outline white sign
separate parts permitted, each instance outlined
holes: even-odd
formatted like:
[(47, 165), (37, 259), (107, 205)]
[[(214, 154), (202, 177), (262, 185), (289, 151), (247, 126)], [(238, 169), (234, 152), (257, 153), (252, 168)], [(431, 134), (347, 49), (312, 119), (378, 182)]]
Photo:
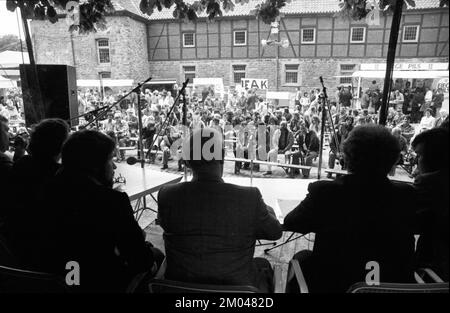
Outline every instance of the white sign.
[(444, 78), (440, 80), (439, 80), (437, 84), (437, 88), (440, 89), (438, 88), (442, 89), (445, 94), (448, 94), (449, 92), (449, 78)]
[(288, 100), (290, 99), (289, 94), (289, 92), (267, 92), (266, 97), (268, 99)]
[[(394, 66), (394, 70), (399, 71), (419, 71), (444, 70), (448, 70), (448, 63), (395, 63)], [(386, 70), (386, 63), (370, 63), (368, 64), (361, 64), (360, 70), (365, 71), (371, 71)]]
[(241, 87), (244, 89), (250, 89), (254, 88), (263, 90), (267, 90), (268, 88), (268, 79), (254, 79), (242, 78), (241, 81)]

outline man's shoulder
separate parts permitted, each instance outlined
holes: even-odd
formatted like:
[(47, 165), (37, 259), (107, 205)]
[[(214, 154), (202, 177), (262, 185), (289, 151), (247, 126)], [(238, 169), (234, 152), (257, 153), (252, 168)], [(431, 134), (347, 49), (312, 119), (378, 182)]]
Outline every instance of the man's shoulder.
[[(160, 189), (159, 194), (164, 196), (169, 197), (177, 193), (183, 192), (188, 189), (191, 190), (198, 188), (203, 188), (204, 186), (202, 182), (182, 182), (184, 183), (175, 184), (164, 186)], [(245, 194), (254, 193), (256, 194), (258, 192), (258, 188), (254, 187), (241, 186), (227, 183), (215, 183), (210, 185), (217, 189), (219, 191), (227, 192), (231, 192), (235, 195), (237, 193), (241, 193)]]
[(320, 181), (314, 182), (309, 184), (308, 189), (309, 193), (313, 194), (318, 193), (327, 192), (341, 188), (343, 186), (343, 182), (339, 179), (332, 181)]

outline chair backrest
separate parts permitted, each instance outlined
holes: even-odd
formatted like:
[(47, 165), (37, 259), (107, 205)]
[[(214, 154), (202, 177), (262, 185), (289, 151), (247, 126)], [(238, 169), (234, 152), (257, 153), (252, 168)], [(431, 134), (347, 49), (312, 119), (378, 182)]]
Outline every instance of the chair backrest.
[(376, 286), (370, 286), (363, 282), (353, 284), (347, 292), (350, 293), (449, 293), (449, 283), (438, 283), (416, 284), (403, 284), (385, 283), (381, 283)]
[(68, 292), (67, 286), (64, 283), (59, 277), (48, 273), (36, 272), (15, 268), (4, 266), (0, 266), (0, 293), (64, 293)]
[(0, 235), (0, 259), (2, 263), (2, 265), (11, 266), (15, 264), (16, 264), (16, 260), (9, 248), (5, 239)]
[(168, 280), (158, 279), (153, 279), (149, 281), (148, 287), (150, 293), (258, 293), (259, 291), (256, 287), (250, 286), (238, 286), (216, 285), (189, 283)]

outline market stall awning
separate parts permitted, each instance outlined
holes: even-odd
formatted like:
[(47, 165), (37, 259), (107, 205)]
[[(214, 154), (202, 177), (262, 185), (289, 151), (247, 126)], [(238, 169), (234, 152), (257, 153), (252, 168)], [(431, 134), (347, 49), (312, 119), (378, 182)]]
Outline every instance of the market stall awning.
[[(449, 77), (448, 71), (393, 71), (393, 78), (426, 79), (442, 78)], [(353, 77), (370, 78), (385, 78), (386, 71), (357, 71), (352, 74)]]
[(158, 85), (171, 84), (175, 84), (178, 82), (175, 80), (152, 80), (148, 82), (144, 85)]
[(4, 89), (15, 88), (17, 87), (17, 85), (16, 81), (11, 80), (0, 76), (0, 89)]
[(128, 79), (118, 80), (120, 79), (113, 80), (115, 79), (103, 79), (102, 81), (98, 80), (77, 80), (77, 86), (80, 87), (96, 87), (100, 88), (101, 86), (106, 87), (129, 87), (133, 86), (133, 80)]

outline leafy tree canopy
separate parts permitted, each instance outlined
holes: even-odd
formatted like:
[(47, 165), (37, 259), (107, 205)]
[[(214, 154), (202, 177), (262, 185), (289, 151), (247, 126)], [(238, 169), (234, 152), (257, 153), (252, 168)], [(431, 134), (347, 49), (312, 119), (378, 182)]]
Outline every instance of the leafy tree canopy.
[(22, 48), (24, 50), (22, 51), (27, 51), (25, 42), (21, 41), (16, 35), (3, 35), (5, 36), (0, 36), (0, 52), (7, 51), (7, 50), (12, 51), (21, 51)]
[[(156, 10), (160, 11), (164, 8), (173, 8), (173, 14), (174, 18), (191, 21), (195, 21), (200, 14), (206, 14), (209, 20), (222, 16), (224, 12), (233, 11), (236, 5), (244, 4), (249, 2), (249, 0), (199, 0), (187, 2), (183, 0), (140, 0), (140, 9), (142, 13), (150, 15)], [(69, 29), (72, 31), (77, 29), (81, 33), (93, 32), (106, 28), (106, 22), (105, 16), (114, 12), (113, 0), (78, 0), (74, 2), (80, 3), (80, 18), (79, 25), (72, 25)], [(6, 0), (7, 10), (14, 11), (19, 7), (23, 9), (27, 18), (42, 20), (46, 19), (53, 23), (58, 21), (57, 9), (65, 10), (71, 1), (67, 0)], [(341, 9), (337, 15), (346, 18), (358, 20), (366, 17), (369, 12), (374, 9), (374, 5), (376, 2), (385, 13), (393, 9), (394, 5), (397, 0), (337, 0)], [(281, 10), (286, 4), (291, 2), (291, 0), (264, 0), (260, 3), (250, 12), (267, 24), (275, 21)], [(414, 0), (399, 0), (413, 7), (415, 6)], [(440, 7), (449, 6), (449, 0), (440, 0)]]

